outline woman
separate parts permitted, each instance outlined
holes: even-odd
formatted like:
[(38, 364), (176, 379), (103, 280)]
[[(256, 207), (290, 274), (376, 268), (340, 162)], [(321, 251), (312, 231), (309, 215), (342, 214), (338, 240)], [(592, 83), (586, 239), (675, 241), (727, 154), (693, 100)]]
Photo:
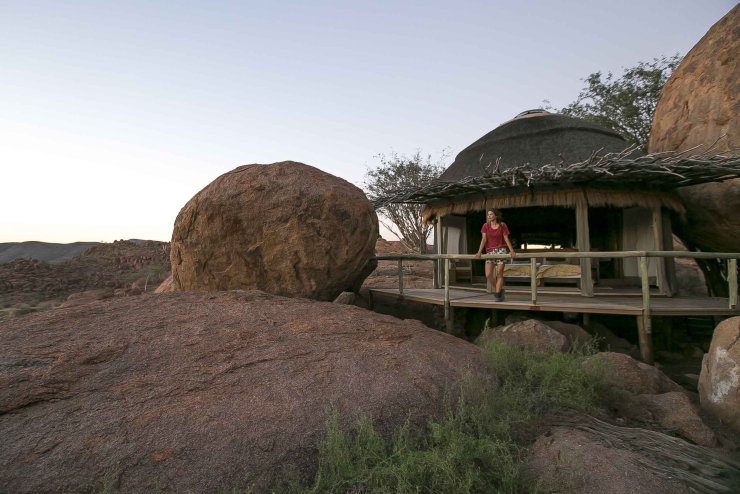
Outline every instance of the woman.
[[(501, 215), (500, 211), (496, 209), (489, 209), (487, 212), (487, 221), (483, 226), (481, 230), (482, 234), (482, 240), (478, 251), (476, 257), (480, 258), (484, 247), (487, 254), (503, 254), (507, 253), (506, 246), (512, 260), (516, 255), (509, 239), (509, 231), (507, 226), (504, 222), (500, 221)], [(488, 281), (494, 288), (494, 300), (501, 303), (504, 299), (504, 295), (503, 291), (504, 281), (503, 277), (504, 269), (504, 265), (510, 261), (503, 259), (487, 259), (485, 267), (485, 274)], [(496, 269), (496, 276), (494, 279), (494, 265)]]

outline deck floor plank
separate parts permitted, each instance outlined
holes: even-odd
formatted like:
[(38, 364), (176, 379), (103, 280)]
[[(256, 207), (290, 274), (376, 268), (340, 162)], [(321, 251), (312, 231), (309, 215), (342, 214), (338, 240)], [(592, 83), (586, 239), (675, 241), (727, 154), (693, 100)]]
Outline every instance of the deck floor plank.
[[(537, 305), (532, 305), (529, 293), (506, 293), (506, 302), (495, 302), (492, 294), (450, 288), (450, 303), (451, 307), (494, 308), (515, 310), (639, 315), (642, 313), (642, 298), (633, 296), (585, 297), (566, 295), (543, 294), (538, 291)], [(740, 309), (730, 309), (728, 299), (704, 297), (651, 297), (651, 315), (656, 316), (679, 315), (740, 315)], [(372, 293), (389, 295), (415, 301), (444, 305), (444, 289), (405, 289), (402, 296), (397, 289), (383, 289), (371, 288)]]

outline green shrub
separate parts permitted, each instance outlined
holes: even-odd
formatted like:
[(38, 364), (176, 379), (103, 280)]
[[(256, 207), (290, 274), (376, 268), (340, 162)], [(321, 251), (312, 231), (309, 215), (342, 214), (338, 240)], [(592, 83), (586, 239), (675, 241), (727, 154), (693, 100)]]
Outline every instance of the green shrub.
[(361, 415), (351, 433), (341, 431), (336, 410), (330, 414), (325, 438), (319, 448), (319, 467), (312, 485), (290, 485), (284, 492), (321, 493), (508, 493), (531, 492), (537, 489), (527, 485), (522, 470), (527, 447), (534, 438), (545, 416), (559, 411), (574, 410), (597, 414), (603, 413), (603, 405), (611, 398), (604, 380), (608, 369), (597, 366), (584, 370), (581, 364), (584, 357), (594, 353), (591, 347), (580, 348), (565, 354), (537, 355), (492, 340), (483, 351), (495, 377), (495, 383), (480, 383), (468, 376), (458, 386), (459, 398), (453, 402), (447, 401), (443, 417), (422, 430), (414, 429), (408, 422), (396, 432), (387, 444), (374, 428), (370, 418)]

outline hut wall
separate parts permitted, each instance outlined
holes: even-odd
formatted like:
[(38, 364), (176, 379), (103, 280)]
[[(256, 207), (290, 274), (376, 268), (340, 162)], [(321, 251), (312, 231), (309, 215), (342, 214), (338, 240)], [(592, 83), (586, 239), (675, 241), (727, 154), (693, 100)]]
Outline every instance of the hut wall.
[(443, 235), (445, 245), (443, 252), (449, 254), (467, 254), (468, 252), (466, 233), (466, 217), (458, 215), (451, 215), (442, 217)]
[[(623, 249), (627, 251), (638, 250), (647, 251), (652, 250), (656, 250), (654, 233), (653, 228), (653, 213), (651, 209), (636, 207), (624, 209), (623, 216)], [(638, 279), (640, 275), (639, 270), (638, 259), (634, 258), (624, 259), (623, 266), (625, 278), (631, 278)], [(659, 259), (655, 258), (648, 258), (648, 276), (653, 279), (657, 276)]]

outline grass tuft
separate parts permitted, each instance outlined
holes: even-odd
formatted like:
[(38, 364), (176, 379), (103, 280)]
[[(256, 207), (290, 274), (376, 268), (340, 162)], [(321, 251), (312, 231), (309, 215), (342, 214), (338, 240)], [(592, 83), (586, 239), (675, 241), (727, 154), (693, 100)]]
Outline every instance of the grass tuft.
[(401, 493), (507, 493), (536, 492), (540, 487), (529, 485), (523, 471), (527, 448), (548, 415), (559, 411), (574, 410), (600, 415), (610, 398), (609, 389), (605, 382), (607, 368), (595, 366), (585, 370), (581, 364), (584, 358), (594, 353), (593, 347), (578, 348), (566, 354), (541, 355), (530, 353), (492, 340), (484, 349), (486, 360), (496, 378), (494, 383), (481, 383), (468, 376), (459, 384), (459, 396), (455, 402), (447, 401), (443, 418), (431, 422), (423, 429), (413, 428), (408, 420), (387, 442), (375, 429), (370, 417), (360, 415), (352, 431), (342, 432), (337, 411), (330, 412), (325, 438), (319, 448), (319, 468), (315, 478), (310, 485), (293, 485), (285, 492), (310, 493)]

